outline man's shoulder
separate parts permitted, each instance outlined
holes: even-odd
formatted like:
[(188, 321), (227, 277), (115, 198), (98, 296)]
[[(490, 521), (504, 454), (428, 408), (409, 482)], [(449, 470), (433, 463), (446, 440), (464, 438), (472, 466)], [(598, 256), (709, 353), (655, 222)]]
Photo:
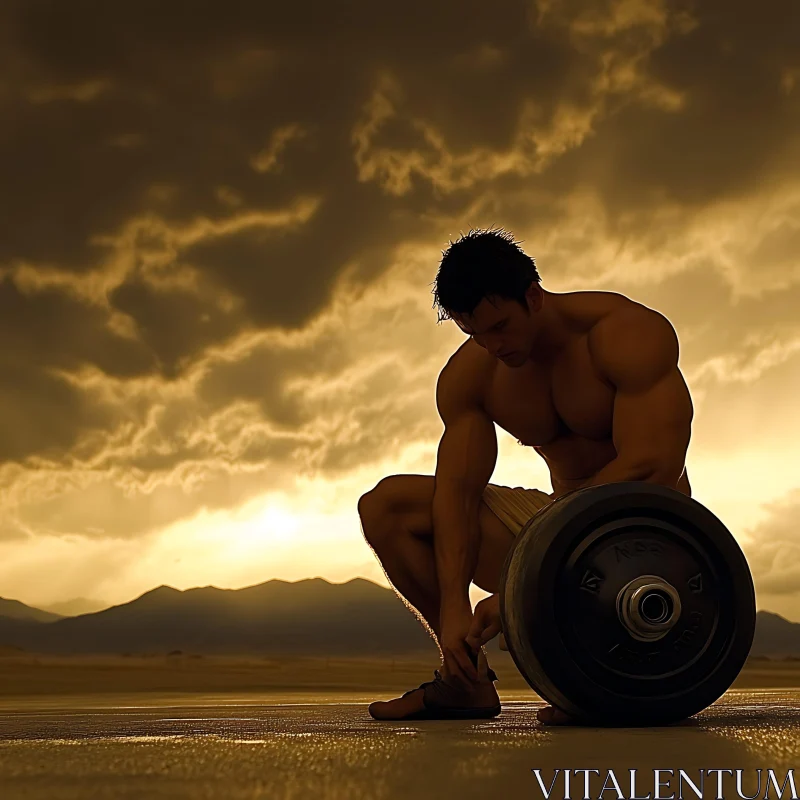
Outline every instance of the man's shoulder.
[(449, 375), (464, 379), (479, 380), (485, 379), (493, 370), (497, 362), (481, 347), (469, 338), (452, 353), (441, 372), (448, 371)]
[(619, 292), (594, 290), (588, 290), (571, 293), (574, 302), (573, 311), (574, 315), (588, 321), (590, 329), (607, 320), (628, 318), (632, 314), (631, 320), (637, 314), (658, 313), (642, 303), (634, 300)]
[(611, 373), (632, 370), (640, 374), (644, 363), (660, 370), (676, 363), (678, 358), (679, 344), (676, 332), (669, 320), (660, 312), (635, 301), (620, 304), (607, 314), (599, 319), (589, 332), (588, 339), (589, 354), (596, 369), (607, 380), (612, 380)]
[(493, 359), (479, 346), (470, 338), (454, 351), (440, 372), (437, 384), (439, 392), (457, 393), (467, 400), (472, 400), (482, 407), (487, 388), (495, 367)]
[(675, 330), (670, 322), (662, 313), (643, 304), (620, 295), (620, 299), (610, 304), (604, 314), (599, 315), (589, 331), (590, 339), (596, 341), (610, 337), (627, 337), (643, 332), (667, 335)]

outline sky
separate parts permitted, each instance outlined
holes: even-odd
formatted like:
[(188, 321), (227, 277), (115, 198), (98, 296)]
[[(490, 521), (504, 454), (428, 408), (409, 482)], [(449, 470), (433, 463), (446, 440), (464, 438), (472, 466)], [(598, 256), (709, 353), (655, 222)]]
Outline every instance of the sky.
[[(235, 587), (320, 576), (337, 583), (359, 576), (390, 585), (361, 532), (356, 504), (384, 475), (432, 472), (442, 425), (435, 408), (436, 375), (465, 337), (451, 321), (438, 324), (431, 290), (443, 249), (471, 228), (503, 227), (536, 261), (544, 289), (559, 293), (588, 290), (619, 292), (666, 315), (679, 335), (681, 366), (696, 412), (687, 462), (694, 497), (721, 518), (743, 547), (755, 576), (758, 606), (800, 621), (800, 229), (800, 4), (793, 0), (697, 0), (519, 0), (325, 4), (202, 3), (187, 13), (179, 3), (11, 0), (0, 7), (0, 425), (0, 595), (40, 606), (81, 596), (121, 604), (158, 585)], [(491, 482), (552, 490), (544, 461), (498, 428), (499, 458)]]

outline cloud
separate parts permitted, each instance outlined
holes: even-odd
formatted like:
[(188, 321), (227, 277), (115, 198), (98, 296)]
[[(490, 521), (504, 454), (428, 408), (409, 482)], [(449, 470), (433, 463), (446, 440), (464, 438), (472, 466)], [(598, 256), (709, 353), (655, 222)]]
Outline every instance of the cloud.
[(524, 241), (550, 290), (618, 290), (667, 314), (681, 337), (683, 366), (698, 406), (693, 455), (729, 452), (745, 429), (750, 445), (778, 440), (791, 415), (798, 342), (798, 114), (800, 110), (800, 10), (791, 0), (770, 0), (757, 11), (743, 2), (566, 1), (431, 4), (415, 0), (398, 7), (367, 4), (261, 7), (239, 0), (185, 11), (155, 3), (17, 2), (0, 11), (0, 153), (6, 190), (0, 213), (0, 538), (18, 542), (46, 535), (131, 542), (208, 509), (233, 509), (268, 489), (290, 491), (300, 477), (317, 476), (332, 483), (436, 440), (441, 430), (433, 398), (436, 375), (461, 338), (451, 327), (436, 327), (429, 290), (443, 246), (461, 230), (500, 223)]
[(800, 489), (796, 489), (765, 509), (764, 519), (745, 534), (743, 546), (753, 575), (760, 606), (763, 607), (776, 597), (796, 594), (800, 583), (800, 543), (798, 539), (796, 521), (800, 512)]

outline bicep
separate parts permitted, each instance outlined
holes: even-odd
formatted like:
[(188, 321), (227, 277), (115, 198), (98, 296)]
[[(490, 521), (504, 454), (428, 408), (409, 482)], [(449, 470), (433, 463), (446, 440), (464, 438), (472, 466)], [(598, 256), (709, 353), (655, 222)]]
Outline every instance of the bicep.
[(632, 388), (618, 387), (614, 403), (613, 428), (613, 442), (618, 455), (637, 463), (652, 464), (683, 462), (690, 440), (693, 408), (688, 388), (679, 370), (675, 367), (647, 386)]
[(497, 438), (493, 423), (485, 414), (479, 411), (466, 411), (450, 422), (446, 427), (438, 448), (435, 481), (436, 488), (449, 487), (462, 490), (471, 495), (478, 496), (483, 492), (495, 468), (497, 456)]
[(436, 491), (447, 486), (474, 496), (481, 496), (495, 468), (497, 457), (497, 437), (493, 422), (467, 386), (460, 380), (454, 371), (441, 375), (437, 389), (437, 404), (445, 429), (438, 448), (435, 481)]
[(615, 388), (613, 420), (613, 441), (619, 457), (636, 464), (656, 465), (672, 469), (682, 465), (690, 439), (693, 408), (689, 390), (678, 367), (679, 343), (673, 327), (663, 315), (648, 309), (635, 308), (610, 318), (598, 327), (591, 340), (593, 355), (602, 373)]

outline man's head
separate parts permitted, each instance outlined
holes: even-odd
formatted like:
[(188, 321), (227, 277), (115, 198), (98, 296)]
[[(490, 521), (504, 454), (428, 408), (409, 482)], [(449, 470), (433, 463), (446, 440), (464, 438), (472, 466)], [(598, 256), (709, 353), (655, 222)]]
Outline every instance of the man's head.
[(439, 322), (450, 319), (492, 355), (501, 359), (509, 366), (519, 366), (527, 360), (539, 333), (541, 322), (537, 316), (542, 307), (543, 293), (541, 282), (534, 260), (522, 251), (511, 235), (501, 230), (482, 231), (478, 228), (463, 236), (444, 251), (435, 282), (434, 305), (439, 307)]

